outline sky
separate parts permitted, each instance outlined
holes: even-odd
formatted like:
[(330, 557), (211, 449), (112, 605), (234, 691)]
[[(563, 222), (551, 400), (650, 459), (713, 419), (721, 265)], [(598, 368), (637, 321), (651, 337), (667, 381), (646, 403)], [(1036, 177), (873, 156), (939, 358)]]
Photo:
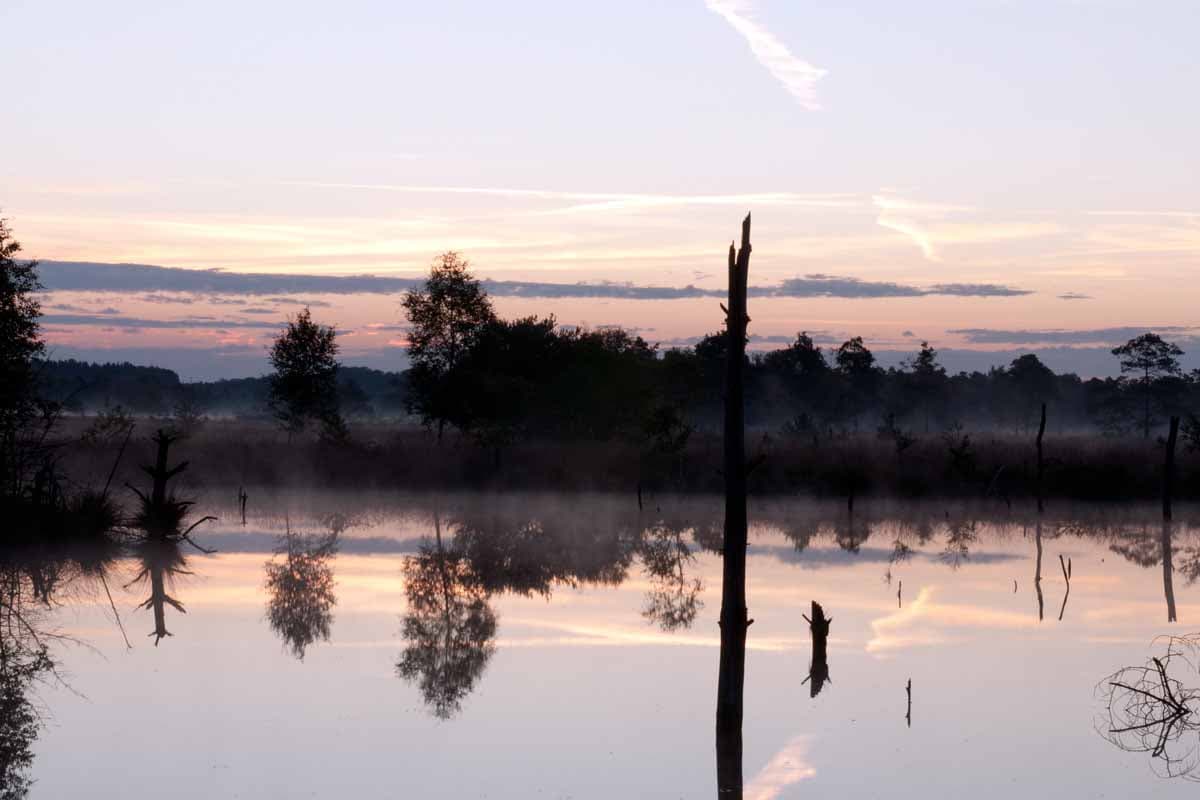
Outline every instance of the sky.
[[(6, 0), (0, 7), (7, 124), (0, 126), (0, 210), (29, 257), (46, 261), (45, 332), (56, 354), (163, 364), (192, 379), (257, 373), (265, 369), (265, 348), (281, 323), (307, 301), (318, 319), (339, 327), (345, 362), (400, 369), (405, 342), (398, 294), (443, 251), (458, 250), (491, 285), (501, 314), (551, 314), (567, 325), (621, 325), (670, 347), (719, 328), (726, 250), (747, 211), (753, 213), (751, 329), (757, 347), (778, 346), (805, 329), (827, 345), (861, 334), (873, 349), (898, 356), (926, 338), (958, 365), (977, 367), (1035, 348), (1055, 367), (1092, 375), (1116, 369), (1108, 350), (1131, 330), (1159, 330), (1200, 352), (1193, 283), (1200, 264), (1200, 108), (1189, 98), (1200, 77), (1194, 46), (1200, 4), (1162, 0), (992, 0), (824, 3), (776, 0), (574, 3), (401, 2), (105, 3)], [(113, 264), (164, 266), (137, 283)], [(182, 270), (222, 270), (229, 278), (210, 287)], [(363, 274), (396, 279), (382, 284), (352, 279)]]

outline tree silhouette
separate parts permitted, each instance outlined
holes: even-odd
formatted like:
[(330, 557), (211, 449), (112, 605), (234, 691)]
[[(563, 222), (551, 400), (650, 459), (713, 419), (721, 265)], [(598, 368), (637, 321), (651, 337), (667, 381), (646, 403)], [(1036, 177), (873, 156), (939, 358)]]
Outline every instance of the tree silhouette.
[(37, 416), (35, 361), (45, 353), (39, 327), (40, 306), (36, 293), (42, 288), (37, 277), (36, 262), (21, 262), (16, 259), (22, 246), (13, 239), (5, 221), (0, 218), (0, 496), (18, 494), (24, 469), (19, 448), (19, 439), (23, 428)]
[(449, 719), (461, 710), (462, 701), (474, 688), (495, 650), (496, 616), (488, 604), (488, 594), (479, 584), (467, 558), (456, 549), (447, 549), (442, 541), (440, 521), (435, 515), (435, 542), (422, 544), (419, 553), (406, 559), (403, 569), (408, 610), (403, 619), (402, 632), (406, 645), (396, 666), (397, 675), (417, 684), (429, 709), (438, 719)]
[(307, 306), (294, 320), (289, 320), (286, 327), (274, 341), (269, 356), (275, 372), (270, 376), (268, 405), (279, 424), (291, 434), (301, 432), (312, 420), (320, 424), (322, 437), (337, 440), (346, 436), (345, 424), (341, 416), (337, 375), (339, 367), (335, 328), (315, 323)]
[(452, 250), (436, 259), (423, 289), (409, 291), (401, 302), (411, 328), (408, 334), (408, 351), (410, 359), (408, 406), (410, 413), (418, 413), (426, 425), (437, 423), (440, 438), (445, 425), (452, 421), (460, 398), (446, 383), (446, 379), (460, 362), (485, 326), (496, 319), (490, 301), (480, 282), (469, 273), (469, 263)]
[(875, 356), (865, 345), (861, 336), (853, 337), (842, 344), (835, 352), (835, 362), (837, 370), (844, 383), (839, 405), (842, 413), (851, 417), (857, 430), (858, 416), (875, 401), (879, 373), (875, 365)]
[(947, 380), (945, 369), (937, 362), (938, 352), (926, 341), (922, 341), (920, 349), (907, 364), (910, 370), (909, 378), (917, 401), (924, 411), (924, 426), (927, 434), (929, 430), (931, 415), (941, 412)]
[(288, 531), (274, 551), (282, 560), (273, 559), (266, 564), (267, 618), (269, 624), (295, 658), (303, 662), (307, 648), (316, 642), (329, 640), (333, 617), (332, 609), (336, 602), (331, 561), (337, 550), (338, 534), (334, 532), (321, 536), (302, 536)]
[(1152, 421), (1151, 408), (1155, 383), (1162, 378), (1181, 375), (1180, 357), (1184, 351), (1176, 345), (1165, 341), (1157, 334), (1145, 333), (1112, 350), (1112, 354), (1119, 357), (1121, 372), (1139, 375), (1134, 381), (1140, 388), (1143, 399), (1142, 427), (1144, 438), (1149, 439)]

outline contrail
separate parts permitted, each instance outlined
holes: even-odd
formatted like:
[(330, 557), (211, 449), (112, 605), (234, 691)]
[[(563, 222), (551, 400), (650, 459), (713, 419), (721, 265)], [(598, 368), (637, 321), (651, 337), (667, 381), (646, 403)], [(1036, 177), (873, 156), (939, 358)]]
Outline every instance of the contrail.
[(793, 55), (786, 46), (769, 31), (751, 18), (749, 4), (734, 0), (706, 0), (706, 6), (722, 17), (740, 34), (747, 40), (755, 57), (771, 74), (777, 78), (805, 109), (814, 111), (821, 109), (816, 97), (815, 84), (828, 72)]

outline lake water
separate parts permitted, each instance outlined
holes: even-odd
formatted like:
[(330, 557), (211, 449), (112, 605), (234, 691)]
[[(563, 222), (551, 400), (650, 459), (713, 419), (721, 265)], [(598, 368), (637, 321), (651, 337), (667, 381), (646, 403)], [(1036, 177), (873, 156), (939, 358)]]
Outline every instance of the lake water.
[[(26, 618), (45, 638), (61, 678), (26, 688), (42, 720), (31, 743), (34, 798), (690, 798), (716, 795), (714, 717), (720, 599), (720, 499), (652, 498), (641, 513), (633, 498), (555, 495), (399, 497), (252, 492), (245, 526), (229, 498), (203, 497), (196, 510), (221, 517), (193, 537), (217, 553), (136, 551), (97, 574), (65, 570), (41, 609), (30, 587)], [(1176, 516), (1164, 571), (1164, 529), (1153, 509), (1063, 509), (1037, 522), (1004, 509), (860, 504), (852, 519), (840, 505), (752, 501), (744, 763), (746, 798), (1092, 798), (1191, 797), (1199, 726), (1187, 703), (1200, 678), (1180, 657), (1169, 663), (1175, 696), (1188, 711), (1145, 719), (1152, 742), (1109, 733), (1109, 675), (1164, 653), (1157, 636), (1200, 632), (1200, 548), (1189, 510)], [(806, 621), (815, 600), (831, 619), (827, 681), (808, 681), (812, 645)], [(21, 564), (8, 564), (8, 586), (29, 580)]]

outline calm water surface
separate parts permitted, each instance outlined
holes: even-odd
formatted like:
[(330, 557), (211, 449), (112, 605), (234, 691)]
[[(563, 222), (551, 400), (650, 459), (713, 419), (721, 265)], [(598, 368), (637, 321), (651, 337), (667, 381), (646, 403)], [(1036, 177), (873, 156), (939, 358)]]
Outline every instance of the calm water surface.
[[(42, 568), (6, 566), (28, 594), (28, 620), (46, 639), (63, 682), (33, 683), (25, 693), (44, 721), (32, 742), (31, 797), (690, 798), (716, 794), (713, 724), (720, 595), (720, 500), (655, 498), (640, 515), (632, 498), (552, 495), (411, 497), (252, 493), (247, 523), (215, 494), (197, 508), (223, 518), (194, 537), (215, 552), (129, 552), (102, 574), (68, 569), (47, 589)], [(1107, 676), (1164, 652), (1155, 637), (1200, 632), (1200, 542), (1185, 512), (1170, 530), (1164, 570), (1164, 529), (1151, 508), (1049, 514), (1041, 525), (1000, 508), (865, 506), (852, 518), (834, 504), (752, 503), (744, 772), (747, 798), (1194, 797), (1190, 764), (1200, 740), (1190, 712), (1149, 727), (1150, 748), (1109, 733)], [(827, 680), (809, 681), (811, 639), (804, 618), (815, 600), (831, 618)], [(1200, 675), (1176, 658), (1169, 683), (1184, 706)], [(133, 647), (127, 649), (108, 594)]]

